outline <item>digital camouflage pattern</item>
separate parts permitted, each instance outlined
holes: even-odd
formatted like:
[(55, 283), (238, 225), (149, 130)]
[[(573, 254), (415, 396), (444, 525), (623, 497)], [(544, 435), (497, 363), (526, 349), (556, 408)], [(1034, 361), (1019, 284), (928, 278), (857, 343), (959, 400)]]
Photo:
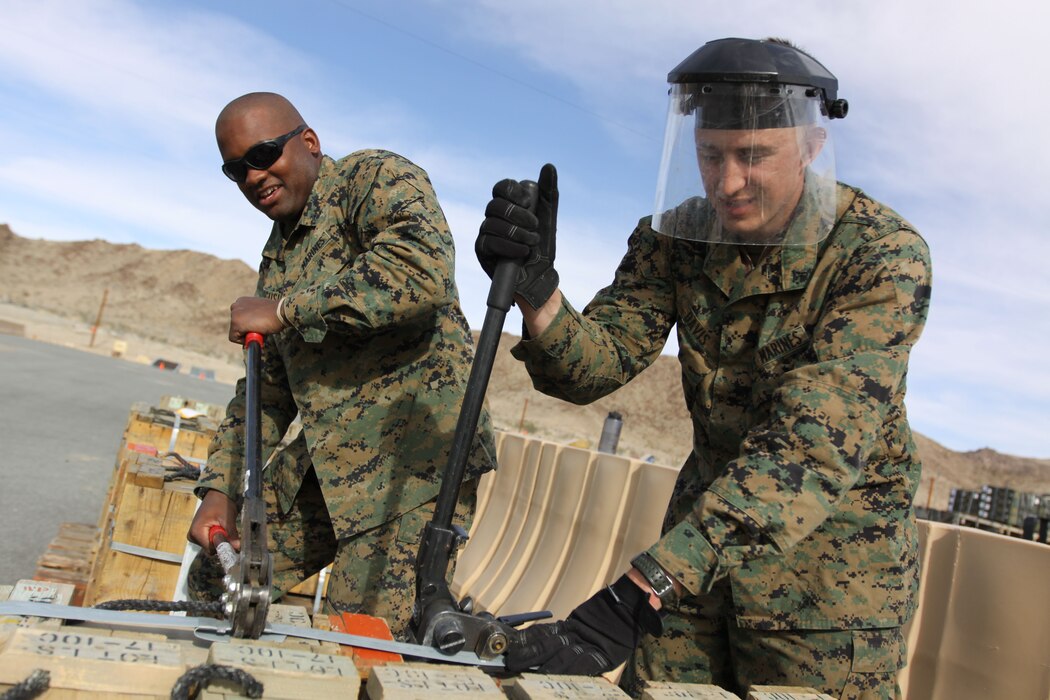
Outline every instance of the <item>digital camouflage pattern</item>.
[(908, 356), (926, 321), (930, 292), (930, 263), (927, 244), (899, 215), (851, 187), (838, 185), (838, 220), (832, 233), (818, 246), (774, 246), (752, 270), (738, 247), (681, 240), (654, 234), (646, 217), (635, 230), (614, 279), (580, 314), (566, 302), (541, 337), (521, 342), (512, 352), (525, 362), (538, 390), (569, 401), (585, 404), (616, 390), (648, 366), (659, 354), (672, 327), (677, 329), (684, 393), (694, 427), (693, 449), (676, 482), (662, 538), (648, 552), (693, 595), (706, 594), (718, 581), (727, 581), (734, 625), (753, 630), (844, 630), (900, 627), (913, 615), (918, 582), (917, 537), (912, 504), (921, 469), (904, 408)]
[(901, 628), (852, 630), (813, 630), (793, 631), (748, 629), (737, 626), (731, 614), (732, 602), (727, 579), (721, 579), (710, 593), (690, 597), (664, 619), (664, 633), (659, 639), (645, 638), (626, 667), (620, 683), (634, 698), (640, 696), (647, 680), (717, 685), (745, 698), (753, 685), (777, 685), (815, 688), (841, 700), (901, 700), (896, 678), (906, 659), (906, 647)]
[[(285, 237), (276, 223), (263, 250), (256, 296), (287, 299), (283, 308), (292, 326), (266, 338), (262, 356), (262, 434), (264, 458), (274, 450), (297, 413), (301, 414), (302, 432), (266, 468), (280, 512), (288, 513), (305, 475), (313, 467), (336, 538), (341, 540), (383, 524), (436, 497), (447, 460), (473, 357), (473, 342), (454, 284), (454, 242), (426, 173), (408, 160), (387, 151), (365, 149), (337, 161), (323, 157), (318, 177), (295, 230)], [(242, 493), (244, 384), (241, 380), (213, 443), (196, 490), (217, 489), (239, 502)], [(464, 479), (472, 479), (495, 466), (495, 452), (488, 412), (482, 411)]]

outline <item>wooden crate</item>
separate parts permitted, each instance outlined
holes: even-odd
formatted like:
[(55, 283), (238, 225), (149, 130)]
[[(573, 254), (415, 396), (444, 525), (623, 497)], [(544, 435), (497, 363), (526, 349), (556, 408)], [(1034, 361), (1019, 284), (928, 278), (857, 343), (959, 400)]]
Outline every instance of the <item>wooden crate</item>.
[[(165, 478), (183, 464), (174, 457), (166, 457), (175, 423), (174, 411), (137, 402), (131, 407), (98, 521), (99, 543), (96, 555), (91, 561), (84, 598), (87, 605), (115, 597), (141, 597), (116, 594), (147, 590), (152, 596), (167, 592), (163, 599), (170, 599), (179, 567), (170, 560), (156, 559), (112, 550), (110, 543), (115, 542), (181, 556), (186, 544), (185, 535), (196, 508), (196, 500), (191, 491), (195, 479), (190, 476), (166, 486)], [(174, 452), (194, 466), (203, 465), (216, 427), (213, 420), (202, 418), (180, 420)], [(122, 503), (129, 494), (133, 497), (126, 510), (122, 510)], [(166, 534), (150, 531), (160, 527), (169, 528)], [(138, 581), (133, 577), (142, 575), (156, 578)]]
[[(107, 600), (126, 598), (158, 600), (171, 600), (178, 578), (181, 558), (186, 546), (186, 534), (198, 503), (191, 481), (164, 482), (165, 469), (160, 460), (143, 455), (127, 461), (126, 470), (112, 500), (112, 513), (103, 531), (85, 597), (86, 606)], [(130, 553), (119, 548), (124, 544), (153, 552)]]
[[(174, 412), (140, 403), (132, 405), (116, 458), (105, 501), (102, 507), (97, 525), (100, 531), (105, 531), (107, 523), (112, 517), (116, 500), (120, 494), (128, 462), (137, 458), (139, 454), (162, 457), (168, 453), (175, 420)], [(189, 420), (181, 420), (174, 452), (189, 461), (200, 464), (205, 463), (208, 448), (218, 425), (209, 419), (202, 417)]]
[[(326, 700), (338, 697), (356, 698), (363, 679), (360, 672), (338, 644), (289, 637), (280, 642), (231, 639), (208, 644), (189, 640), (177, 633), (168, 636), (163, 630), (131, 631), (95, 623), (71, 625), (21, 626), (14, 624), (0, 625), (0, 693), (28, 677), (36, 668), (50, 672), (50, 689), (41, 697), (80, 700), (107, 698), (168, 698), (175, 681), (191, 668), (206, 662), (241, 668), (265, 686), (265, 697)], [(244, 698), (233, 685), (215, 681), (197, 697), (206, 698)], [(285, 606), (272, 606), (270, 620), (286, 624), (311, 626), (308, 615), (290, 615)]]
[(179, 420), (179, 430), (173, 450), (171, 448), (171, 439), (175, 424), (175, 412), (166, 409), (137, 403), (132, 408), (124, 434), (124, 444), (153, 446), (160, 455), (172, 450), (186, 458), (202, 460), (206, 459), (208, 447), (217, 429), (217, 423), (205, 416)]

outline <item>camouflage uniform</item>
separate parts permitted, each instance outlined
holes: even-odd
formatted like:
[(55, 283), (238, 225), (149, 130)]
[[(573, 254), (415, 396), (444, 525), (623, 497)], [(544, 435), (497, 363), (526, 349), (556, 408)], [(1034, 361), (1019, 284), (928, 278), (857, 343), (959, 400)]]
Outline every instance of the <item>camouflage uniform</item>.
[(912, 503), (921, 470), (903, 404), (908, 356), (925, 322), (931, 289), (928, 247), (907, 221), (857, 190), (839, 184), (836, 227), (820, 245), (772, 247), (754, 270), (746, 263), (740, 247), (674, 239), (654, 233), (648, 218), (640, 221), (614, 279), (580, 314), (565, 302), (546, 332), (513, 348), (542, 392), (576, 403), (591, 402), (625, 384), (656, 359), (672, 326), (676, 326), (685, 398), (694, 424), (693, 450), (679, 475), (661, 538), (648, 552), (689, 591), (678, 610), (667, 615), (668, 632), (659, 639), (648, 639), (636, 655), (632, 677), (720, 683), (739, 691), (756, 682), (814, 685), (837, 697), (894, 697), (896, 672), (905, 658), (900, 628), (914, 613), (918, 582), (917, 539)]
[[(325, 155), (316, 181), (296, 228), (285, 237), (276, 223), (263, 250), (256, 297), (287, 298), (283, 308), (292, 326), (265, 339), (261, 393), (263, 457), (276, 447), (298, 412), (303, 430), (266, 468), (271, 548), (278, 557), (275, 585), (282, 592), (336, 558), (328, 602), (340, 608), (378, 614), (383, 611), (365, 603), (380, 587), (401, 604), (390, 626), (399, 631), (407, 620), (405, 601), (414, 599), (411, 557), (385, 560), (383, 549), (395, 541), (415, 555), (420, 515), (439, 490), (473, 356), (473, 341), (454, 286), (454, 242), (425, 171), (403, 158), (385, 151), (365, 150), (335, 161)], [(242, 490), (244, 387), (242, 379), (211, 448), (197, 490), (216, 489), (238, 500)], [(483, 411), (468, 463), (462, 503), (471, 503), (477, 477), (496, 465), (489, 415)], [(340, 553), (352, 550), (375, 553), (371, 560)]]

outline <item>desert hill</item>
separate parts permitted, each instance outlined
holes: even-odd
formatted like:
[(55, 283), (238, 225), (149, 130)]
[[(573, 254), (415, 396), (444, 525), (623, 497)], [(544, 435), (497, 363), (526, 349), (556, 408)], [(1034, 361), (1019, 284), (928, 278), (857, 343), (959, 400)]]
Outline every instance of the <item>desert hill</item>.
[(178, 346), (193, 349), (232, 362), (238, 361), (239, 351), (226, 340), (230, 303), (239, 296), (254, 294), (256, 272), (240, 260), (226, 260), (187, 250), (163, 251), (146, 249), (136, 244), (114, 244), (101, 240), (66, 242), (24, 239), (15, 234), (8, 226), (0, 223), (0, 301), (52, 312), (85, 323), (94, 323), (104, 292), (108, 290), (102, 325)]
[[(93, 324), (105, 290), (107, 299), (101, 326), (130, 341), (141, 338), (177, 358), (180, 351), (211, 359), (227, 371), (216, 373), (219, 378), (239, 376), (240, 351), (226, 340), (229, 304), (234, 298), (254, 292), (256, 272), (239, 260), (223, 260), (199, 252), (150, 250), (134, 244), (113, 244), (102, 240), (58, 242), (20, 238), (6, 224), (0, 227), (0, 320), (7, 309), (47, 312), (71, 325)], [(574, 406), (533, 391), (528, 375), (508, 351), (519, 338), (504, 332), (489, 385), (488, 399), (497, 427), (528, 432), (559, 442), (596, 445), (607, 413), (617, 410), (624, 419), (619, 451), (634, 457), (653, 457), (657, 462), (678, 466), (690, 449), (691, 429), (682, 394), (677, 359), (665, 355), (622, 390), (588, 406)], [(918, 434), (917, 439), (924, 466), (923, 481), (917, 493), (917, 504), (944, 509), (951, 487), (974, 489), (986, 484), (1050, 494), (1050, 461), (1008, 456), (988, 448), (961, 454)]]

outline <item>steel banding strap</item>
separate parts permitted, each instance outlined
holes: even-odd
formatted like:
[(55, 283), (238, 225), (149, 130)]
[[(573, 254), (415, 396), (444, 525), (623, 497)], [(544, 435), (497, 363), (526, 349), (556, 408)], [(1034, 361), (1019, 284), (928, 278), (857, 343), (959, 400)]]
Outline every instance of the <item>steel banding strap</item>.
[[(92, 608), (16, 601), (0, 602), (0, 615), (34, 616), (136, 627), (187, 630), (220, 635), (232, 642), (238, 641), (229, 634), (231, 626), (229, 622), (208, 617), (168, 616), (145, 613), (101, 610)], [(282, 624), (268, 624), (265, 631), (270, 634), (322, 641), (329, 641), (344, 645), (389, 652), (411, 657), (496, 669), (505, 667), (501, 659), (484, 660), (471, 652), (460, 652), (454, 655), (446, 655), (434, 648), (427, 646)]]
[(175, 554), (159, 550), (137, 546), (111, 540), (109, 547), (111, 550), (156, 560), (181, 564), (183, 559), (183, 554)]

